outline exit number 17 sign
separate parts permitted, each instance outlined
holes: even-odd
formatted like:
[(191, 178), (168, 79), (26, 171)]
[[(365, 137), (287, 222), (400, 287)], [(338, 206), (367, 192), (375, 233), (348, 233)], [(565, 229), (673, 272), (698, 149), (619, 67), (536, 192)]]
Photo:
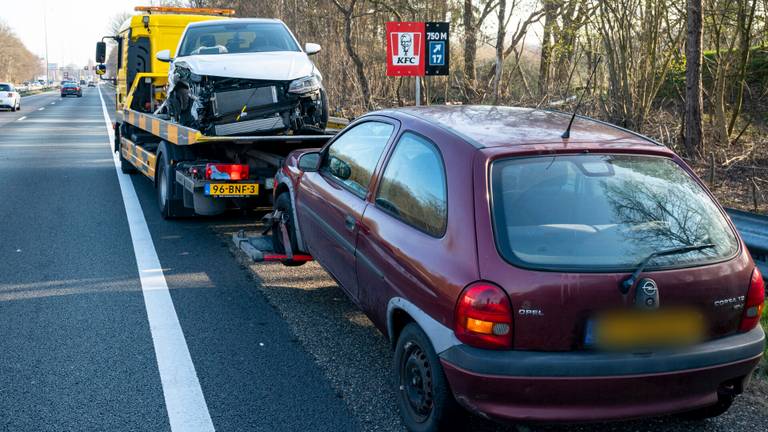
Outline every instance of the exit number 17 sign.
[(449, 22), (388, 22), (386, 26), (387, 34), (387, 76), (413, 76), (436, 75), (447, 75), (449, 70)]

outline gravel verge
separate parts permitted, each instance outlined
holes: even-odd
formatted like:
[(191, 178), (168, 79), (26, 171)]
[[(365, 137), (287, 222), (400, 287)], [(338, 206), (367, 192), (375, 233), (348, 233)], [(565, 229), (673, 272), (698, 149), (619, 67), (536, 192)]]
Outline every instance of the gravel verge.
[[(257, 224), (237, 226), (231, 225), (216, 227), (217, 231), (229, 242), (231, 253), (248, 272), (254, 281), (254, 288), (259, 290), (287, 322), (299, 342), (316, 360), (341, 398), (345, 401), (366, 431), (404, 431), (397, 412), (391, 371), (392, 351), (386, 339), (318, 264), (313, 262), (299, 267), (286, 267), (277, 263), (252, 263), (231, 241), (231, 234), (239, 229), (255, 232), (261, 227)], [(624, 432), (663, 431), (704, 431), (733, 432), (751, 430), (765, 430), (768, 425), (768, 380), (758, 377), (727, 413), (715, 419), (697, 422), (687, 421), (674, 416), (632, 421), (582, 425), (500, 425), (474, 416), (466, 430), (475, 431), (563, 432), (568, 431)]]

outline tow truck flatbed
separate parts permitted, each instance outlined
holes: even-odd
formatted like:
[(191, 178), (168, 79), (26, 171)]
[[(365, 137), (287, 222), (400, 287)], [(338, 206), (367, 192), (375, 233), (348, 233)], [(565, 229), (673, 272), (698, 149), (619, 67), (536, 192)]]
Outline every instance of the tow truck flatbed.
[[(156, 115), (126, 108), (118, 113), (116, 120), (116, 135), (115, 150), (120, 152), (123, 171), (130, 172), (133, 168), (159, 185), (158, 164), (164, 163), (172, 181), (172, 187), (166, 191), (171, 197), (159, 197), (159, 202), (170, 198), (177, 202), (169, 217), (194, 214), (211, 215), (222, 213), (233, 202), (240, 207), (245, 206), (260, 207), (268, 204), (274, 184), (274, 174), (290, 151), (301, 148), (317, 148), (323, 146), (348, 122), (343, 119), (331, 118), (326, 134), (310, 135), (290, 135), (208, 136), (193, 128), (182, 126)], [(203, 174), (209, 165), (231, 165), (235, 163), (249, 166), (249, 171), (256, 174), (244, 179), (210, 178)]]

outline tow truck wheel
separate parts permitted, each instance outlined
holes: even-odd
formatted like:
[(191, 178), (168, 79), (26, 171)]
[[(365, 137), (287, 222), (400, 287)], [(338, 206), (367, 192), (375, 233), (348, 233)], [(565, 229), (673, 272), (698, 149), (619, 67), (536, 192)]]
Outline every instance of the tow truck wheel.
[[(291, 198), (289, 192), (282, 192), (275, 201), (274, 208), (288, 215), (285, 224), (288, 233), (291, 249), (294, 253), (298, 252), (297, 242), (295, 229), (293, 221), (293, 215)], [(279, 225), (275, 225), (272, 230), (273, 247), (276, 253), (282, 254), (286, 251), (283, 240), (282, 232), (279, 227)], [(300, 261), (286, 260), (282, 263), (287, 266), (298, 266), (303, 265), (306, 261)]]
[(156, 184), (155, 184), (158, 203), (162, 217), (165, 219), (171, 219), (180, 217), (193, 216), (193, 211), (185, 207), (183, 203), (183, 199), (180, 199), (175, 196), (175, 180), (172, 175), (173, 173), (173, 168), (166, 153), (161, 153), (157, 163)]

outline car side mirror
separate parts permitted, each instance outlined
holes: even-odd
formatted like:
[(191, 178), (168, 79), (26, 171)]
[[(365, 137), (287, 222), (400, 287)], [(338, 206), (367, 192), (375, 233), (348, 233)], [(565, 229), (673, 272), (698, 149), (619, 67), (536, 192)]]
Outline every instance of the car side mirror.
[(95, 59), (96, 63), (104, 63), (106, 58), (106, 43), (102, 41), (101, 42), (97, 42), (96, 47), (96, 52)]
[(156, 59), (162, 62), (169, 62), (172, 60), (169, 49), (163, 49), (165, 50), (158, 51), (156, 54)]
[(322, 49), (320, 45), (315, 43), (306, 43), (305, 46), (305, 51), (307, 55), (313, 55), (321, 51), (321, 49)]
[(320, 163), (321, 158), (319, 152), (310, 152), (302, 154), (299, 158), (298, 165), (299, 169), (305, 172), (314, 172), (318, 171)]
[(342, 160), (334, 156), (332, 156), (329, 161), (329, 170), (331, 174), (338, 178), (342, 180), (348, 180), (351, 176), (351, 168), (349, 164)]

